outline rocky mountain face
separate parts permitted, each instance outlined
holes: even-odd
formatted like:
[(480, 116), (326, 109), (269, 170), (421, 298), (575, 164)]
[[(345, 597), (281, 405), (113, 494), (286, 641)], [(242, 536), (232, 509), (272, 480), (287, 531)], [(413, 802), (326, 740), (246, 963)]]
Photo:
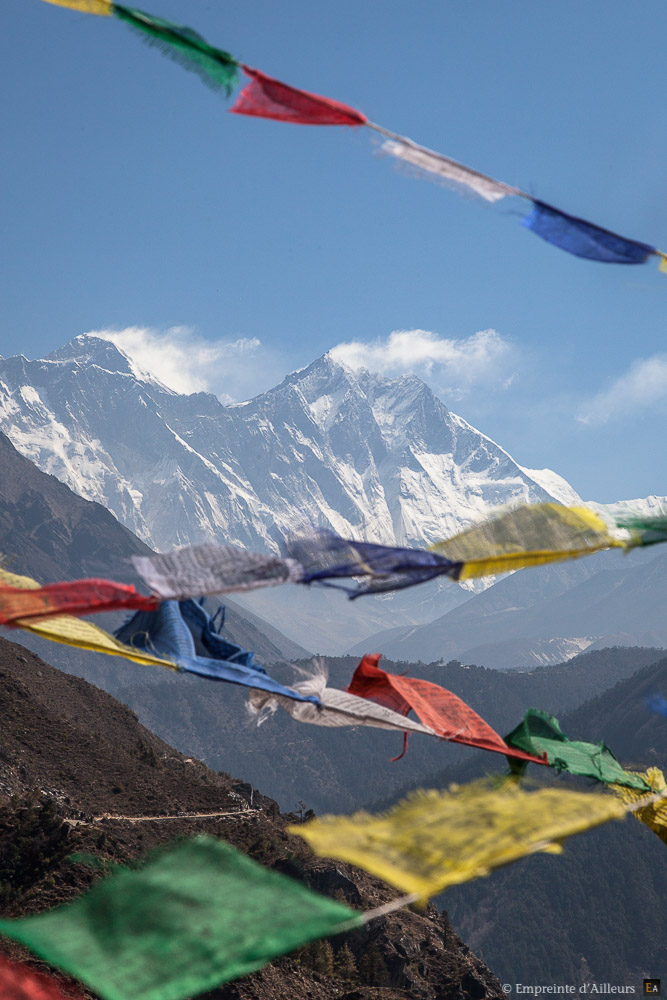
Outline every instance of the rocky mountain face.
[[(17, 452), (7, 437), (0, 432), (0, 557), (10, 571), (34, 577), (41, 583), (92, 576), (107, 576), (140, 586), (129, 558), (136, 554), (148, 554), (152, 551), (127, 529), (101, 504), (84, 500), (53, 476), (44, 473)], [(306, 651), (256, 615), (244, 611), (232, 602), (226, 602), (227, 614), (226, 620), (227, 632), (232, 640), (256, 651), (259, 659), (268, 662), (306, 655)], [(15, 633), (22, 641), (65, 669), (81, 661), (84, 665), (90, 659), (74, 650), (56, 646), (28, 633)], [(99, 624), (108, 630), (123, 619), (121, 615), (99, 616)], [(119, 662), (110, 658), (117, 668)]]
[[(107, 341), (83, 334), (42, 360), (0, 359), (0, 427), (23, 455), (70, 486), (80, 496), (103, 504), (127, 527), (152, 547), (165, 551), (177, 545), (215, 539), (261, 550), (277, 550), (292, 533), (319, 527), (390, 544), (425, 544), (455, 532), (496, 505), (511, 501), (578, 500), (573, 490), (553, 472), (524, 470), (499, 446), (447, 409), (423, 382), (413, 376), (388, 379), (348, 369), (326, 355), (251, 401), (226, 407), (212, 394), (180, 395), (163, 386)], [(425, 623), (464, 602), (474, 590), (438, 581), (414, 591), (346, 606), (346, 629), (340, 630), (341, 603), (316, 589), (255, 594), (239, 602), (286, 629), (291, 638), (313, 651), (344, 652), (353, 642), (387, 627)]]
[(302, 528), (322, 526), (392, 544), (429, 543), (454, 532), (495, 505), (513, 500), (544, 500), (576, 493), (552, 473), (550, 491), (517, 464), (503, 449), (452, 412), (414, 375), (389, 379), (346, 368), (327, 355), (286, 378), (279, 386), (247, 402), (226, 407), (210, 394), (178, 395), (137, 369), (126, 356), (108, 341), (84, 334), (40, 361), (17, 357), (0, 360), (0, 427), (22, 453), (84, 497), (104, 504), (132, 531), (158, 550), (214, 538), (260, 549), (276, 549), (285, 538)]
[[(301, 839), (286, 833), (286, 825), (298, 817), (281, 815), (275, 802), (245, 784), (177, 752), (140, 725), (128, 708), (84, 681), (60, 673), (23, 648), (0, 637), (0, 912), (4, 917), (37, 912), (76, 897), (113, 864), (130, 862), (170, 839), (205, 832), (225, 840), (263, 864), (360, 909), (370, 909), (397, 896), (386, 884), (347, 865), (315, 857)], [(422, 1000), (500, 1000), (502, 993), (496, 979), (451, 930), (447, 916), (431, 904), (422, 912), (398, 911), (357, 931), (306, 947), (253, 974), (206, 994), (213, 1000), (393, 1000), (418, 997)], [(16, 945), (3, 939), (0, 950), (14, 959), (29, 957)], [(98, 869), (70, 860), (78, 852), (96, 857)]]

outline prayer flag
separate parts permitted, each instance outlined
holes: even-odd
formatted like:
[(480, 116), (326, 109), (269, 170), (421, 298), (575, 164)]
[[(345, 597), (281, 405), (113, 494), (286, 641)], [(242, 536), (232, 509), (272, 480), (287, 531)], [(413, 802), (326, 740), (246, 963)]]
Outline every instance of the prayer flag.
[(49, 584), (35, 588), (16, 588), (0, 583), (0, 625), (12, 625), (19, 619), (42, 618), (64, 614), (84, 615), (120, 609), (155, 609), (158, 604), (157, 599), (139, 594), (134, 587), (99, 579), (86, 579), (77, 581)]
[[(431, 551), (382, 545), (342, 538), (332, 533), (325, 533), (318, 537), (309, 537), (293, 540), (288, 547), (290, 555), (303, 567), (300, 583), (315, 583), (346, 591), (352, 600), (364, 594), (388, 592), (409, 587), (444, 575), (457, 580), (462, 567), (460, 562), (454, 562)], [(342, 578), (356, 578), (359, 582), (353, 587), (332, 581)]]
[(505, 738), (507, 743), (528, 753), (546, 754), (549, 765), (557, 770), (584, 777), (589, 777), (607, 784), (614, 783), (649, 792), (651, 787), (638, 775), (625, 771), (604, 743), (596, 744), (572, 740), (562, 732), (557, 719), (545, 712), (530, 708), (521, 723)]
[(661, 510), (660, 514), (648, 515), (637, 514), (630, 511), (616, 517), (616, 526), (626, 530), (632, 534), (631, 544), (643, 547), (667, 541), (667, 513)]
[(362, 812), (349, 816), (326, 816), (288, 829), (306, 840), (316, 854), (346, 861), (364, 869), (404, 891), (426, 898), (454, 885), (488, 874), (493, 868), (510, 863), (536, 851), (561, 852), (560, 840), (625, 814), (625, 806), (607, 795), (586, 793), (557, 788), (526, 792), (511, 777), (496, 787), (486, 781), (451, 787), (449, 791), (418, 791), (385, 813), (375, 816)]
[(213, 618), (207, 612), (202, 604), (192, 599), (179, 601), (179, 611), (191, 634), (197, 655), (233, 662), (265, 673), (264, 667), (255, 662), (255, 653), (231, 642), (219, 633), (224, 624), (225, 607), (220, 607)]
[(602, 519), (587, 507), (568, 507), (555, 503), (524, 504), (512, 509), (506, 509), (461, 533), (430, 547), (451, 559), (463, 561), (463, 566), (459, 575), (460, 580), (490, 575), (567, 559), (574, 559), (611, 547), (627, 548), (627, 544), (612, 537)]
[[(382, 152), (392, 156), (416, 168), (455, 186), (462, 186), (489, 202), (495, 202), (508, 195), (522, 194), (519, 190), (485, 175), (441, 154), (419, 145), (407, 138), (401, 136), (385, 141), (381, 147)], [(369, 123), (371, 128), (376, 127)], [(384, 128), (378, 131), (385, 132)]]
[[(10, 625), (30, 631), (49, 640), (96, 652), (120, 656), (142, 664), (155, 665), (177, 669), (173, 663), (145, 652), (141, 652), (124, 645), (111, 635), (92, 623), (78, 618), (62, 615), (45, 618), (15, 619)], [(30, 590), (40, 590), (40, 584), (32, 578), (10, 573), (0, 567), (0, 585)]]
[[(663, 842), (667, 844), (667, 797), (634, 810), (635, 817), (651, 829)], [(637, 774), (649, 787), (653, 793), (667, 794), (667, 785), (663, 772), (656, 767), (650, 767), (642, 774)], [(621, 785), (611, 785), (612, 791), (626, 803), (633, 804), (639, 803), (646, 794), (636, 789)]]
[(112, 0), (45, 0), (45, 2), (75, 10), (80, 12), (104, 16), (110, 16), (113, 12), (113, 5)]
[[(512, 748), (469, 706), (453, 693), (436, 684), (424, 680), (387, 673), (378, 666), (382, 654), (366, 654), (356, 669), (347, 691), (385, 706), (403, 715), (413, 709), (421, 722), (428, 726), (442, 739), (501, 753), (511, 757), (517, 755), (522, 761), (546, 764), (542, 754), (536, 755), (521, 748)], [(407, 732), (404, 739), (404, 754), (407, 747)]]
[(304, 695), (318, 696), (319, 704), (296, 703), (280, 697), (271, 697), (258, 690), (251, 690), (249, 697), (249, 710), (257, 716), (258, 726), (281, 705), (297, 721), (312, 724), (332, 727), (361, 725), (403, 732), (407, 730), (432, 736), (436, 735), (432, 729), (415, 721), (404, 718), (390, 709), (349, 693), (326, 687), (326, 673), (319, 672), (294, 685), (295, 690)]
[[(308, 700), (317, 703), (315, 695), (300, 693), (283, 685), (269, 677), (261, 666), (254, 663), (251, 655), (239, 647), (234, 648), (248, 655), (235, 661), (225, 659), (220, 656), (221, 649), (209, 656), (197, 655), (193, 636), (176, 601), (163, 601), (155, 611), (137, 613), (117, 631), (116, 638), (134, 648), (164, 655), (180, 670), (210, 679), (260, 689), (274, 695), (279, 695), (288, 700)], [(250, 661), (244, 664), (243, 659)]]
[(355, 126), (367, 124), (367, 118), (362, 113), (347, 105), (322, 96), (297, 89), (243, 64), (243, 72), (252, 80), (241, 92), (230, 111), (236, 114), (255, 116), (292, 123), (312, 125), (340, 125)]
[(68, 987), (63, 987), (52, 977), (40, 972), (23, 962), (14, 962), (0, 955), (0, 1000), (83, 1000), (83, 994)]
[(302, 575), (302, 567), (294, 560), (249, 552), (237, 547), (210, 543), (185, 547), (167, 554), (148, 556), (133, 556), (132, 561), (137, 572), (154, 593), (165, 599), (248, 590), (290, 582), (298, 582)]
[(572, 254), (585, 258), (602, 262), (625, 264), (641, 264), (657, 251), (649, 245), (628, 239), (561, 211), (539, 200), (533, 199), (533, 208), (531, 215), (522, 219), (522, 224), (548, 242)]
[(137, 30), (144, 41), (159, 48), (162, 52), (185, 68), (196, 73), (206, 85), (216, 90), (222, 90), (228, 97), (238, 81), (238, 62), (228, 52), (209, 45), (204, 38), (191, 29), (133, 8), (115, 2), (112, 9), (115, 16)]
[(53, 965), (80, 979), (104, 1000), (184, 1000), (260, 968), (273, 959), (305, 943), (363, 923), (363, 915), (288, 878), (263, 867), (225, 843), (203, 835), (154, 855), (141, 869), (116, 869), (110, 877), (96, 883), (84, 896), (48, 912), (12, 920), (0, 920), (0, 932), (21, 943)]

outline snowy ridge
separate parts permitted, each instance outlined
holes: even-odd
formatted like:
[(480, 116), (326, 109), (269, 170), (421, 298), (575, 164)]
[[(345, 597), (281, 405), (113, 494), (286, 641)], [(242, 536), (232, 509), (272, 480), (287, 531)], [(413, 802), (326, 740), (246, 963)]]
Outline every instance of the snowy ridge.
[(522, 469), (504, 449), (451, 412), (418, 377), (381, 378), (363, 370), (355, 372), (325, 355), (269, 391), (241, 405), (225, 406), (209, 394), (178, 395), (135, 366), (117, 346), (90, 335), (81, 335), (40, 361), (18, 357), (0, 360), (0, 426), (24, 455), (87, 498), (103, 502), (120, 520), (158, 550), (214, 539), (277, 552), (287, 536), (309, 527), (326, 527), (342, 533), (398, 545), (433, 543), (478, 519), (499, 503), (555, 499), (579, 502), (576, 493), (555, 473)]

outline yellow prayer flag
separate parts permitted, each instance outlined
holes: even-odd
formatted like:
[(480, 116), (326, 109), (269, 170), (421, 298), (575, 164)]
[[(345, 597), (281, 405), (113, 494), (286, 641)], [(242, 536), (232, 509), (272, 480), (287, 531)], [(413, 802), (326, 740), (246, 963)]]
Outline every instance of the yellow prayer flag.
[(657, 256), (660, 258), (659, 270), (663, 272), (663, 273), (667, 273), (667, 254), (661, 251), (656, 251)]
[(113, 5), (112, 0), (45, 0), (45, 2), (75, 10), (80, 12), (93, 14), (103, 16), (110, 16), (113, 12)]
[[(634, 812), (635, 817), (649, 827), (663, 842), (667, 843), (667, 798), (637, 809)], [(667, 784), (663, 772), (656, 767), (649, 767), (646, 772), (639, 774), (650, 786), (654, 793), (664, 792), (667, 788)], [(648, 794), (628, 787), (613, 784), (609, 786), (625, 803), (637, 803)]]
[[(16, 620), (12, 625), (32, 632), (49, 640), (92, 651), (112, 655), (117, 655), (141, 664), (161, 666), (176, 670), (180, 668), (168, 660), (128, 646), (120, 642), (107, 632), (90, 622), (72, 616), (60, 615), (42, 619), (34, 618)], [(41, 585), (32, 578), (17, 575), (0, 568), (0, 585), (23, 589), (38, 589)]]
[(492, 869), (538, 851), (561, 852), (560, 840), (625, 814), (627, 807), (603, 793), (586, 793), (558, 788), (547, 788), (527, 793), (511, 778), (497, 786), (486, 780), (460, 787), (452, 786), (449, 791), (418, 791), (385, 813), (375, 817), (363, 812), (348, 817), (326, 816), (302, 825), (290, 827), (290, 832), (304, 837), (316, 854), (343, 860), (362, 868), (406, 892), (427, 898), (450, 886), (489, 874)]
[(503, 512), (484, 521), (451, 538), (435, 544), (430, 548), (451, 560), (464, 562), (459, 580), (490, 575), (562, 560), (578, 558), (611, 547), (627, 547), (625, 543), (611, 536), (603, 519), (587, 507), (569, 507), (554, 503), (524, 505)]

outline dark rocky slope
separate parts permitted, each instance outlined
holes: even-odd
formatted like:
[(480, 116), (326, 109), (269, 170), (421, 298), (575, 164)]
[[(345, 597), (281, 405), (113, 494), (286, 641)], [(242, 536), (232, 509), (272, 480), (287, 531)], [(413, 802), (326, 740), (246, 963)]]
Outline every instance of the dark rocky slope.
[[(285, 832), (289, 816), (281, 815), (275, 803), (229, 775), (210, 771), (200, 762), (183, 756), (142, 727), (127, 708), (86, 682), (55, 670), (22, 647), (0, 638), (0, 910), (5, 916), (38, 911), (77, 896), (100, 873), (67, 859), (76, 852), (94, 853), (102, 864), (127, 861), (172, 838), (204, 831), (225, 839), (260, 862), (306, 882), (316, 890), (345, 899), (356, 908), (369, 908), (395, 897), (395, 890), (355, 869), (314, 857), (301, 840)], [(288, 956), (255, 974), (211, 993), (221, 1000), (328, 1000), (331, 996), (349, 1000), (408, 998), (423, 1000), (477, 1000), (503, 997), (496, 979), (451, 930), (447, 917), (430, 904), (424, 913), (401, 911), (357, 932)], [(140, 821), (93, 818), (104, 816), (160, 816), (207, 812), (232, 813), (212, 818)], [(3, 939), (0, 950), (19, 958), (20, 949)]]

